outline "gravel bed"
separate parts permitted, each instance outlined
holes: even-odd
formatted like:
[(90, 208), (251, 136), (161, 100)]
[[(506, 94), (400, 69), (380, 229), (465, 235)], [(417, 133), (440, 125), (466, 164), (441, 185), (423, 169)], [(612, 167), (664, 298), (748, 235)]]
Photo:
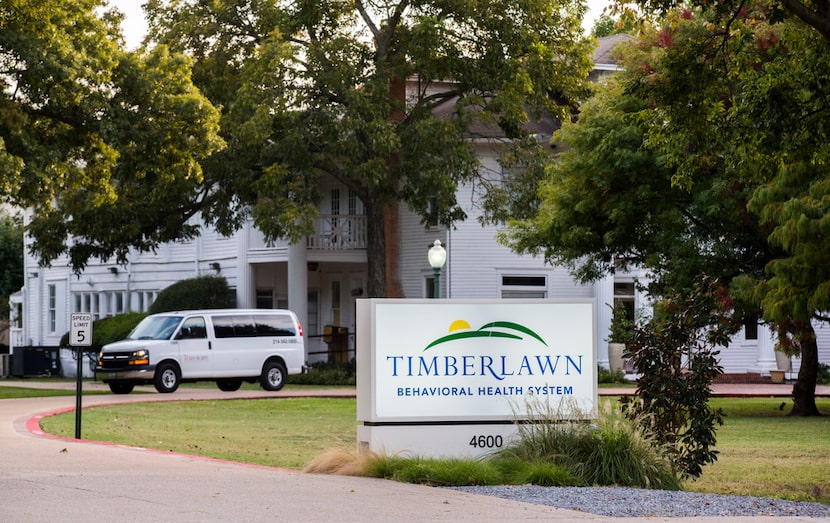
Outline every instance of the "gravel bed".
[(498, 497), (511, 500), (550, 506), (605, 516), (626, 517), (711, 517), (766, 516), (830, 518), (830, 506), (811, 502), (798, 502), (768, 498), (675, 491), (653, 490), (619, 487), (551, 487), (529, 486), (471, 486), (467, 487), (450, 487), (455, 490)]

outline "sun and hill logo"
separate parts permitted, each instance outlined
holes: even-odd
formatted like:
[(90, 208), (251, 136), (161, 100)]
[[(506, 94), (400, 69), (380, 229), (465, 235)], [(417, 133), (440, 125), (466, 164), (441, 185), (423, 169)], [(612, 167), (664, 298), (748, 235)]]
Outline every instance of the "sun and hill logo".
[(506, 321), (497, 321), (486, 323), (477, 329), (473, 329), (467, 320), (459, 319), (452, 322), (448, 329), (449, 334), (443, 336), (436, 339), (427, 345), (423, 350), (426, 351), (438, 345), (464, 339), (477, 338), (498, 338), (516, 340), (523, 340), (526, 336), (535, 339), (546, 347), (549, 346), (540, 335), (528, 327), (518, 323)]

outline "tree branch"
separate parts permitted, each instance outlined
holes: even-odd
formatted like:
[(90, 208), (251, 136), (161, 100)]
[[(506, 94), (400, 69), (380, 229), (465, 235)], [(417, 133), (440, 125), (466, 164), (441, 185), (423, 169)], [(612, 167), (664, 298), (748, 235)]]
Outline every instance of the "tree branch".
[(367, 11), (363, 1), (362, 0), (358, 0), (355, 2), (358, 10), (365, 24), (372, 34), (376, 42), (380, 43), (380, 31), (376, 25)]
[(813, 0), (813, 4), (817, 7), (814, 10), (800, 0), (782, 0), (781, 2), (784, 7), (798, 18), (808, 25), (814, 28), (830, 43), (830, 2), (827, 0)]

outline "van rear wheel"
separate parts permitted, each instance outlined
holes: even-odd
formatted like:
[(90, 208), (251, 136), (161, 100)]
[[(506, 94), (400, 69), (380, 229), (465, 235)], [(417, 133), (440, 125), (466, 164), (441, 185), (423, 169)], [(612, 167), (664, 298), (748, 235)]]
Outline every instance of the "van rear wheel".
[(277, 391), (284, 387), (287, 373), (285, 366), (281, 362), (274, 360), (269, 360), (263, 367), (262, 373), (260, 377), (260, 384), (263, 389), (269, 391)]
[(238, 390), (241, 386), (242, 380), (217, 380), (216, 384), (221, 391), (230, 392)]
[(131, 383), (117, 382), (109, 382), (108, 384), (110, 389), (113, 394), (128, 394), (133, 391), (135, 385)]
[(161, 363), (156, 369), (154, 380), (154, 385), (157, 391), (161, 393), (171, 393), (178, 389), (180, 378), (177, 367), (171, 363)]

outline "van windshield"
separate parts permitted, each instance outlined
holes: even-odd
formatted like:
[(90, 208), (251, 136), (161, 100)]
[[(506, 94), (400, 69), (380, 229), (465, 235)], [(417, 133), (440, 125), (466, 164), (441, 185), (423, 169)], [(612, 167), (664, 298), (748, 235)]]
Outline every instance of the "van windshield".
[(182, 316), (150, 316), (141, 321), (130, 334), (127, 339), (140, 340), (152, 339), (165, 340), (170, 338), (181, 321)]

